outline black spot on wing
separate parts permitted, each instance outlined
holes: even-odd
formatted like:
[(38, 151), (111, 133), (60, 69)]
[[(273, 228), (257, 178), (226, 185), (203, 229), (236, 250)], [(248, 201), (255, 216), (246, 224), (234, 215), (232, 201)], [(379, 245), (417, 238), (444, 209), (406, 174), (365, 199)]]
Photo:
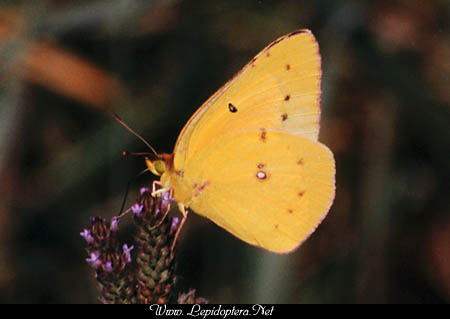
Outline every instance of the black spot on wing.
[(233, 113), (235, 113), (239, 110), (231, 103), (229, 103), (228, 106), (230, 112)]

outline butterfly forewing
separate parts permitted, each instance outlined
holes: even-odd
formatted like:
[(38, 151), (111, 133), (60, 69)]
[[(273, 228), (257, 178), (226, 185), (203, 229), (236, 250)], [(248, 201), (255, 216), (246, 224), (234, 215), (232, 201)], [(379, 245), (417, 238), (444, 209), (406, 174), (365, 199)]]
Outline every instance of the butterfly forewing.
[(174, 165), (176, 170), (183, 170), (188, 159), (200, 151), (212, 139), (228, 133), (245, 129), (257, 129), (261, 128), (274, 129), (317, 140), (319, 132), (320, 110), (320, 79), (321, 75), (320, 60), (317, 43), (309, 30), (301, 30), (282, 37), (271, 44), (263, 50), (231, 80), (215, 93), (189, 120), (179, 137), (174, 150)]

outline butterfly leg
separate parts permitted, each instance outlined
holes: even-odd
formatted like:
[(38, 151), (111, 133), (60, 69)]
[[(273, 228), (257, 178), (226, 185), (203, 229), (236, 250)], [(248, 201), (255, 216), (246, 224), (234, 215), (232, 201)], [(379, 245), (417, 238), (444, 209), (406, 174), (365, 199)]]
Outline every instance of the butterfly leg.
[(172, 189), (162, 188), (157, 190), (157, 186), (162, 186), (161, 182), (159, 181), (153, 181), (152, 187), (152, 191), (151, 196), (154, 197), (160, 196), (160, 194), (161, 194), (169, 192), (169, 194), (165, 196), (163, 194), (163, 198), (162, 200), (167, 202), (164, 205), (162, 202), (161, 207), (166, 205), (166, 208), (163, 216), (159, 222), (154, 226), (150, 228), (152, 230), (160, 226), (167, 216), (170, 210), (173, 191)]
[(175, 234), (171, 248), (171, 253), (172, 255), (180, 232), (186, 220), (188, 215), (188, 211), (184, 205), (179, 203), (178, 206), (183, 216), (181, 221), (179, 225)]
[[(151, 195), (154, 197), (156, 197), (165, 192), (169, 191), (169, 189), (163, 187), (161, 182), (157, 180), (154, 180), (152, 184), (152, 191)], [(159, 189), (157, 189), (157, 186), (162, 187)]]

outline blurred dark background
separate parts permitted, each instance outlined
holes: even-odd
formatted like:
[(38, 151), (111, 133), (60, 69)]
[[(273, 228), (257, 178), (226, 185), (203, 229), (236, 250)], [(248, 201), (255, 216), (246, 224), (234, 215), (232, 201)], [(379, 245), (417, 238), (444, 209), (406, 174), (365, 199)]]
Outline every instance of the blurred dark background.
[[(1, 0), (0, 5), (0, 303), (97, 303), (98, 294), (92, 270), (86, 263), (85, 241), (78, 235), (89, 223), (89, 216), (99, 215), (108, 218), (118, 214), (128, 181), (145, 167), (141, 157), (122, 157), (121, 151), (147, 151), (143, 144), (112, 119), (111, 112), (116, 112), (160, 152), (171, 152), (179, 132), (190, 116), (207, 98), (266, 45), (280, 36), (300, 28), (310, 28), (319, 41), (323, 64), (322, 125), (320, 139), (335, 153), (337, 168), (337, 195), (329, 215), (315, 233), (299, 250), (289, 255), (273, 255), (239, 241), (204, 218), (191, 213), (178, 244), (178, 269), (180, 289), (196, 288), (197, 295), (217, 303), (447, 303), (450, 299), (450, 4), (447, 0), (311, 1), (199, 1), (118, 1), (98, 0), (11, 1)], [(140, 187), (151, 184), (153, 177), (149, 174), (137, 179), (131, 186), (127, 206), (133, 203)], [(123, 233), (132, 232), (131, 218), (120, 222)]]

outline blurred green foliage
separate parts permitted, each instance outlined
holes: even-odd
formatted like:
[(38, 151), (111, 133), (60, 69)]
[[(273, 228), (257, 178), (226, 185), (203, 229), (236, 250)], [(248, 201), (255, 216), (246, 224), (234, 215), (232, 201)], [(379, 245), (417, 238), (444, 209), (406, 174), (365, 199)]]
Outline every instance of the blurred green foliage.
[[(191, 214), (178, 243), (178, 269), (181, 287), (197, 289), (197, 294), (214, 303), (446, 303), (450, 300), (450, 73), (450, 4), (446, 0), (306, 1), (174, 1), (87, 1), (3, 1), (0, 8), (0, 303), (98, 303), (93, 271), (84, 260), (87, 256), (79, 232), (89, 224), (88, 216), (99, 215), (108, 218), (118, 214), (128, 181), (145, 167), (142, 158), (123, 158), (121, 151), (146, 151), (145, 146), (111, 118), (111, 113), (116, 112), (160, 152), (170, 152), (180, 131), (192, 113), (217, 89), (266, 45), (282, 35), (300, 28), (310, 28), (319, 41), (323, 64), (323, 83), (321, 140), (335, 152), (337, 167), (337, 195), (329, 215), (313, 236), (295, 253), (288, 255), (272, 255), (239, 241), (207, 220)], [(139, 177), (132, 185), (127, 205), (132, 205), (140, 186), (151, 185), (152, 175)], [(121, 222), (124, 237), (131, 236), (131, 223)]]

